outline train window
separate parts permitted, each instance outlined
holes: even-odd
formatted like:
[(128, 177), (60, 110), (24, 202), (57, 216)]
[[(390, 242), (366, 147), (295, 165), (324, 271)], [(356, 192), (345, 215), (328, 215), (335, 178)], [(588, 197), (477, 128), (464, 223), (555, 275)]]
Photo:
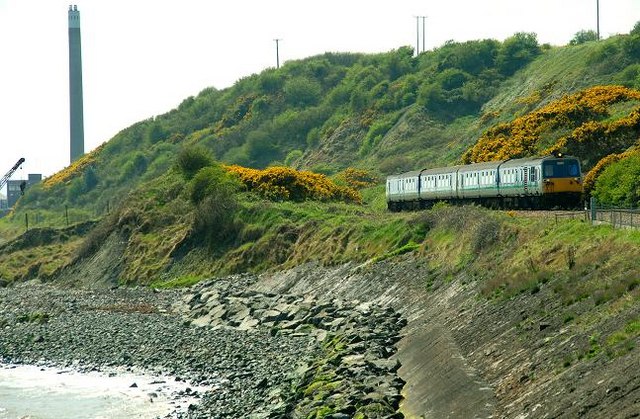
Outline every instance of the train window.
[(580, 176), (579, 163), (575, 160), (554, 160), (543, 162), (543, 174), (545, 178), (550, 177), (575, 177)]
[(569, 163), (567, 166), (567, 172), (569, 176), (573, 176), (574, 177), (579, 176), (579, 169), (578, 165), (576, 161), (569, 161)]

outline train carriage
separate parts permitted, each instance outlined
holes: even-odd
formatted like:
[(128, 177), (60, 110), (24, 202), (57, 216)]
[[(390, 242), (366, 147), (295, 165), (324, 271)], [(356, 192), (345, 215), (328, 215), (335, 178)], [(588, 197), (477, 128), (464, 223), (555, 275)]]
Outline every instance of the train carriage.
[(565, 157), (560, 154), (553, 156), (525, 158), (414, 171), (387, 177), (387, 205), (390, 210), (412, 209), (429, 207), (439, 201), (448, 201), (456, 203), (474, 202), (483, 205), (502, 208), (579, 208), (582, 192), (582, 178), (579, 161), (573, 157)]
[(480, 163), (463, 166), (461, 166), (457, 173), (458, 181), (458, 185), (457, 198), (462, 200), (471, 199), (479, 199), (496, 196), (497, 170), (500, 162), (487, 162), (485, 163)]
[(446, 200), (455, 199), (457, 187), (456, 171), (460, 166), (456, 166), (445, 168), (427, 169), (420, 172), (420, 186), (419, 197), (422, 201), (439, 200)]

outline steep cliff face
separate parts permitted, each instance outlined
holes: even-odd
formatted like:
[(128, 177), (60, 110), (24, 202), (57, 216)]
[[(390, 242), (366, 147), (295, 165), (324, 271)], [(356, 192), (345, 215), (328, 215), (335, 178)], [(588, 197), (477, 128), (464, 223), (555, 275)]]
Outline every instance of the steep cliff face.
[[(409, 321), (398, 344), (399, 374), (406, 381), (401, 411), (408, 417), (442, 418), (447, 417), (631, 417), (640, 407), (640, 361), (636, 328), (640, 312), (637, 295), (630, 295), (625, 304), (608, 309), (609, 316), (604, 322), (594, 316), (577, 322), (563, 316), (560, 303), (553, 297), (553, 282), (532, 293), (523, 293), (507, 300), (493, 300), (480, 296), (481, 283), (462, 273), (447, 281), (439, 280), (421, 257), (409, 255), (394, 260), (365, 266), (347, 265), (330, 268), (307, 266), (286, 272), (266, 275), (253, 287), (257, 290), (307, 294), (349, 300), (372, 301), (398, 309)], [(620, 347), (615, 341), (622, 342), (625, 333), (629, 340)]]

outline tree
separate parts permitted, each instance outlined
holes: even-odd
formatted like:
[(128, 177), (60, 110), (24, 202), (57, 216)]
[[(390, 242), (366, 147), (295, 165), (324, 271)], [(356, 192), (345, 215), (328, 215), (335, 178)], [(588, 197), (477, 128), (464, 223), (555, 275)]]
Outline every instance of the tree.
[(154, 144), (161, 140), (166, 138), (167, 134), (164, 130), (160, 122), (156, 120), (151, 122), (147, 129), (145, 134), (147, 139), (150, 143)]
[(507, 76), (513, 75), (519, 69), (523, 67), (534, 59), (540, 52), (540, 47), (537, 40), (537, 35), (534, 33), (528, 33), (520, 32), (505, 40), (498, 52), (496, 59), (496, 63), (501, 73)]
[(581, 30), (576, 33), (573, 38), (568, 45), (578, 45), (583, 44), (587, 42), (596, 41), (598, 40), (598, 35), (595, 31), (591, 30)]
[(413, 71), (413, 50), (411, 47), (405, 46), (389, 53), (383, 63), (386, 65), (389, 78), (392, 81)]
[(280, 155), (279, 150), (275, 142), (271, 137), (268, 132), (262, 129), (258, 129), (248, 133), (245, 144), (247, 154), (254, 165), (261, 167), (265, 167), (270, 162), (275, 159)]
[(630, 32), (630, 35), (640, 35), (640, 21), (637, 21), (634, 26)]
[(469, 41), (460, 43), (449, 41), (436, 52), (438, 59), (437, 67), (439, 71), (449, 68), (459, 68), (470, 74), (477, 75), (483, 71), (494, 66), (497, 54), (500, 47), (500, 42), (493, 40), (483, 40), (479, 41)]
[(284, 90), (286, 101), (293, 106), (304, 106), (313, 105), (317, 103), (321, 97), (322, 89), (319, 83), (315, 80), (304, 77), (297, 77), (287, 81), (284, 86)]
[(88, 166), (83, 175), (84, 187), (84, 192), (89, 191), (93, 189), (98, 184), (99, 180), (94, 166)]

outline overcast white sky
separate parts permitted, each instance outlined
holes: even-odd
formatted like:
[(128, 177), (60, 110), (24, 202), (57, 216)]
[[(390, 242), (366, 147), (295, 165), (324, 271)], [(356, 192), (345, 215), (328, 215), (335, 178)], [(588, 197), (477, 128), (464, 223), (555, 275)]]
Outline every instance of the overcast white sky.
[[(426, 15), (426, 49), (432, 49), (451, 39), (459, 41), (489, 38), (502, 40), (518, 31), (537, 32), (540, 43), (565, 45), (578, 30), (596, 28), (596, 0), (451, 0), (435, 1), (399, 0), (393, 1), (371, 0), (230, 0), (226, 1), (204, 0), (78, 0), (81, 22), (84, 93), (85, 151), (91, 150), (131, 124), (175, 108), (184, 99), (211, 85), (219, 89), (232, 85), (238, 79), (276, 65), (275, 38), (280, 38), (280, 61), (303, 58), (328, 51), (385, 52), (405, 45), (416, 46), (416, 15)], [(27, 158), (24, 167), (12, 178), (23, 179), (30, 173), (41, 173), (48, 176), (69, 164), (68, 39), (68, 0), (0, 0), (0, 177), (21, 157)], [(600, 0), (600, 30), (603, 37), (619, 33), (628, 33), (640, 16), (640, 0)]]

